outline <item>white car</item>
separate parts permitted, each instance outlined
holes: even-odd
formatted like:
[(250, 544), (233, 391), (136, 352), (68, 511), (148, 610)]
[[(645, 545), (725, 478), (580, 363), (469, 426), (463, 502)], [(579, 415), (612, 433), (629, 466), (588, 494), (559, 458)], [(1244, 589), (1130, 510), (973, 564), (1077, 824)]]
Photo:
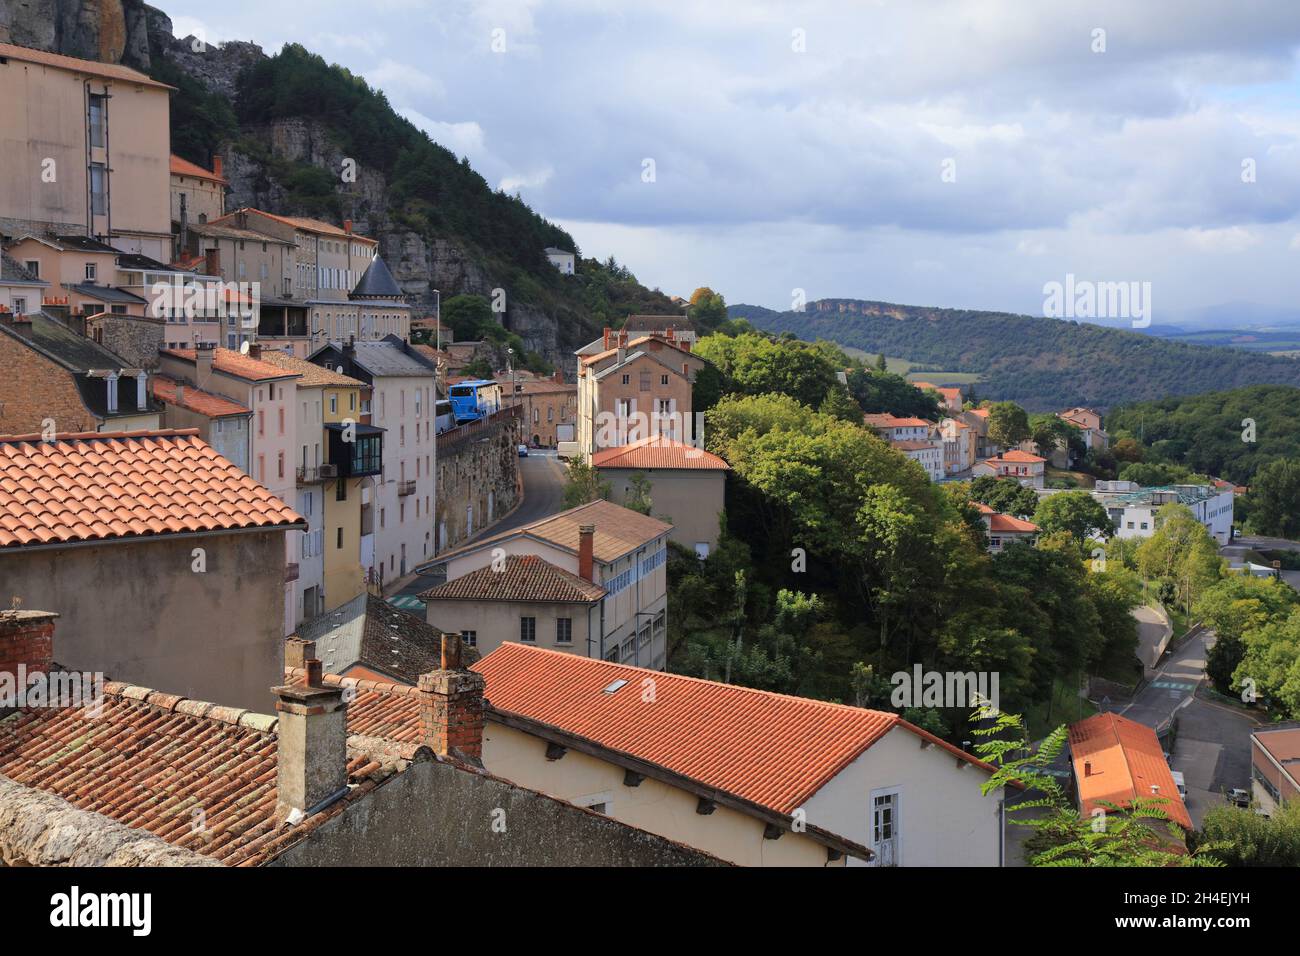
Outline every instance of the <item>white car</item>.
[(1187, 799), (1187, 792), (1185, 784), (1184, 773), (1177, 771), (1170, 771), (1180, 798)]
[(524, 444), (518, 444), (518, 457), (528, 457), (529, 453), (528, 445)]

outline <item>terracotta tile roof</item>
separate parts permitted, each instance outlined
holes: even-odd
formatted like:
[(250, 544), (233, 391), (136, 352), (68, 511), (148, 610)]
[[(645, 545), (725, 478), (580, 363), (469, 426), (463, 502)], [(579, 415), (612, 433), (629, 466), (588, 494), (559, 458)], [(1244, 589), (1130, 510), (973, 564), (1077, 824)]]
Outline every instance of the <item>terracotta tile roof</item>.
[(503, 569), (497, 570), (489, 565), (447, 582), (420, 595), (425, 602), (448, 601), (497, 601), (551, 603), (594, 603), (606, 595), (606, 589), (560, 568), (534, 555), (521, 556), (507, 555)]
[[(494, 708), (548, 724), (657, 765), (784, 814), (792, 813), (861, 753), (899, 726), (966, 758), (958, 749), (906, 723), (896, 714), (790, 696), (623, 665), (507, 642), (472, 667), (486, 677), (486, 695)], [(642, 683), (652, 678), (656, 697), (653, 707), (642, 702)], [(628, 683), (612, 692), (605, 691), (618, 679)]]
[(201, 440), (193, 429), (116, 433), (59, 434), (54, 441), (43, 441), (39, 435), (0, 437), (0, 549), (81, 541), (114, 540), (213, 530), (305, 526), (305, 519)]
[[(624, 349), (629, 358), (639, 345), (652, 342), (652, 348), (670, 348), (687, 355), (691, 355), (698, 358), (694, 353), (658, 336), (644, 335), (630, 340)], [(620, 349), (611, 347), (611, 349), (587, 356), (582, 359), (582, 365), (592, 365), (616, 355)]]
[(886, 429), (904, 427), (929, 427), (931, 423), (923, 419), (912, 417), (897, 417), (888, 413), (870, 413), (864, 415), (864, 420), (869, 427)]
[(599, 468), (730, 470), (726, 461), (719, 456), (685, 443), (662, 436), (648, 436), (625, 445), (604, 449), (592, 455), (592, 464)]
[(274, 822), (277, 797), (277, 718), (119, 683), (106, 683), (102, 707), (44, 707), (20, 710), (0, 719), (0, 773), (17, 783), (59, 796), (77, 808), (92, 811), (232, 866), (251, 866), (267, 862), (355, 803), (417, 759), (431, 759), (417, 747), (394, 747), (390, 742), (348, 738), (349, 791), (343, 798), (292, 826)]
[(989, 415), (989, 410), (986, 408), (971, 409), (969, 413), (983, 419), (987, 419)]
[(989, 516), (989, 528), (990, 532), (1006, 534), (1022, 534), (1037, 533), (1040, 529), (1031, 522), (1000, 513), (994, 513)]
[(300, 358), (282, 350), (262, 349), (260, 361), (275, 366), (283, 371), (297, 373), (300, 377), (296, 384), (300, 388), (319, 387), (323, 386), (369, 388), (366, 383)]
[[(213, 366), (215, 370), (251, 381), (262, 381), (286, 378), (296, 374), (269, 362), (256, 359), (233, 350), (222, 348), (215, 348), (213, 358)], [(192, 363), (196, 362), (196, 350), (191, 348), (160, 350), (162, 354), (174, 356), (188, 361)]]
[(218, 218), (212, 222), (224, 224), (240, 213), (265, 217), (303, 231), (313, 232), (370, 245), (379, 245), (377, 240), (354, 233), (350, 233), (336, 225), (325, 221), (307, 217), (294, 217), (278, 215), (249, 207), (245, 207)]
[(227, 184), (228, 180), (212, 171), (182, 158), (172, 153), (170, 159), (170, 171), (173, 175), (194, 177), (222, 184)]
[(940, 447), (938, 443), (925, 440), (897, 440), (889, 442), (891, 447), (904, 452), (909, 451), (936, 450)]
[(1002, 461), (1018, 463), (1044, 463), (1047, 459), (1016, 449), (1004, 453), (998, 458), (990, 459), (990, 461)]
[(155, 374), (150, 381), (152, 392), (156, 400), (167, 404), (180, 406), (209, 418), (250, 415), (250, 409), (228, 398), (201, 390), (192, 386), (184, 386), (179, 402), (177, 394), (177, 381), (165, 375)]
[(598, 562), (610, 563), (643, 546), (672, 530), (672, 525), (604, 500), (597, 500), (520, 527), (485, 538), (439, 556), (436, 563), (441, 563), (449, 558), (476, 551), (513, 537), (526, 536), (576, 554), (578, 550), (580, 525), (594, 524), (593, 555)]
[[(1192, 825), (1188, 812), (1178, 792), (1158, 738), (1151, 728), (1114, 713), (1102, 713), (1070, 725), (1068, 731), (1070, 750), (1082, 813), (1087, 815), (1103, 801), (1127, 808), (1137, 798), (1169, 798), (1162, 807), (1172, 820), (1190, 831)], [(1158, 787), (1158, 793), (1152, 794), (1152, 786)]]
[(142, 73), (124, 66), (82, 59), (43, 51), (7, 43), (0, 43), (0, 57), (68, 70), (87, 75), (122, 81), (142, 86), (170, 90), (174, 88), (154, 80)]

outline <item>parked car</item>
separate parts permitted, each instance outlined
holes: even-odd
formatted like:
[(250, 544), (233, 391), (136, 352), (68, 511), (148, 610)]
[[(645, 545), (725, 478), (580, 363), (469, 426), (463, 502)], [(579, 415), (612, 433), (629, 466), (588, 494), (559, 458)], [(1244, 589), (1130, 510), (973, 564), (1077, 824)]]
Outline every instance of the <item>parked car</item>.
[(529, 453), (528, 445), (524, 444), (518, 444), (518, 453), (519, 457), (528, 457)]
[(1170, 771), (1180, 798), (1187, 799), (1187, 792), (1185, 784), (1184, 773), (1177, 771)]
[(1249, 808), (1251, 801), (1250, 793), (1246, 790), (1238, 788), (1230, 789), (1226, 794), (1226, 800), (1234, 805), (1243, 808)]

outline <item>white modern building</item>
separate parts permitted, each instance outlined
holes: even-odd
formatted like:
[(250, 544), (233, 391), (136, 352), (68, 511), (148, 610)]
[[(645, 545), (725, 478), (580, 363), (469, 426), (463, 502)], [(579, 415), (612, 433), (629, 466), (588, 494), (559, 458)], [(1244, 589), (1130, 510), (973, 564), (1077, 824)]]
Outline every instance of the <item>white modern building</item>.
[(546, 247), (545, 253), (550, 263), (558, 269), (562, 274), (571, 275), (575, 273), (576, 258), (573, 252), (554, 247)]
[(1094, 491), (1093, 496), (1105, 506), (1115, 526), (1114, 534), (1121, 538), (1149, 537), (1156, 530), (1156, 514), (1165, 504), (1178, 503), (1187, 506), (1220, 545), (1230, 543), (1232, 536), (1234, 494), (1231, 489), (1222, 490), (1206, 485), (1174, 485), (1143, 488), (1124, 492), (1106, 491)]

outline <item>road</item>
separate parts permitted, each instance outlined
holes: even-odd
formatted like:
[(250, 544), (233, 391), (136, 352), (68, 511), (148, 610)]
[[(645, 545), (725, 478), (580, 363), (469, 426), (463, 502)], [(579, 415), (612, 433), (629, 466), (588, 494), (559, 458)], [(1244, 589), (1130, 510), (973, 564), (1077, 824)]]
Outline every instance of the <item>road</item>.
[(1189, 639), (1170, 654), (1156, 671), (1152, 679), (1129, 704), (1119, 709), (1118, 713), (1159, 730), (1176, 713), (1179, 726), (1170, 760), (1170, 768), (1183, 773), (1188, 793), (1185, 802), (1194, 824), (1199, 827), (1208, 809), (1223, 802), (1223, 791), (1235, 788), (1250, 789), (1250, 732), (1257, 722), (1246, 713), (1196, 694), (1197, 688), (1208, 683), (1204, 673), (1207, 652), (1214, 640), (1213, 631), (1204, 631)]
[[(468, 540), (473, 540), (511, 530), (541, 519), (562, 510), (565, 469), (553, 451), (531, 450), (527, 457), (519, 459), (520, 471), (524, 489), (523, 500), (516, 509), (500, 521), (482, 530)], [(424, 605), (418, 598), (419, 594), (445, 582), (445, 568), (436, 567), (426, 574), (416, 574), (387, 599), (394, 605), (422, 616)]]

